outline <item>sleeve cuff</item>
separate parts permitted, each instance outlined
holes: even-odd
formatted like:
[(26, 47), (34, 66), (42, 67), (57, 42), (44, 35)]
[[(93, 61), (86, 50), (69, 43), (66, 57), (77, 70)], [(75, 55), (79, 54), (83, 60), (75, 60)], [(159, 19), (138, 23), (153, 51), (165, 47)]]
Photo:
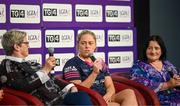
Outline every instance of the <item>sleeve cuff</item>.
[(39, 78), (42, 83), (43, 84), (50, 79), (48, 75), (41, 70), (39, 71), (37, 71), (36, 74), (37, 74)]
[(64, 98), (71, 88), (71, 87), (76, 86), (72, 83), (69, 84), (62, 89), (61, 92), (62, 97)]
[(63, 92), (67, 92), (72, 88), (70, 87), (76, 86), (72, 83), (69, 84), (62, 89)]

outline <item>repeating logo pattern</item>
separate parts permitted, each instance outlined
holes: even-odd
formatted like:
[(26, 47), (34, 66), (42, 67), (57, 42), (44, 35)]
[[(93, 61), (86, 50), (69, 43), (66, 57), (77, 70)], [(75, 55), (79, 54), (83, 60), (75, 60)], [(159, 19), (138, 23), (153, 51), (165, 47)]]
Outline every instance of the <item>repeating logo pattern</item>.
[(109, 52), (108, 55), (108, 64), (110, 69), (127, 68), (130, 68), (132, 66), (133, 62), (133, 52), (131, 51), (120, 51), (118, 52)]
[[(45, 1), (41, 2), (35, 1), (33, 3), (29, 3), (33, 1), (29, 1), (21, 3), (20, 2), (16, 3), (14, 1), (9, 3), (5, 1), (2, 1), (0, 5), (0, 42), (1, 44), (2, 35), (8, 30), (12, 28), (19, 29), (23, 31), (27, 32), (30, 49), (30, 55), (26, 58), (30, 61), (44, 63), (45, 58), (49, 57), (49, 55), (43, 55), (47, 53), (46, 48), (52, 47), (56, 49), (54, 55), (56, 58), (56, 67), (54, 68), (54, 72), (61, 71), (66, 61), (73, 57), (77, 53), (76, 46), (76, 37), (82, 30), (86, 29), (90, 30), (95, 33), (97, 42), (98, 52), (95, 52), (94, 54), (96, 58), (102, 58), (107, 64), (111, 70), (117, 69), (130, 68), (134, 59), (135, 47), (136, 45), (134, 41), (135, 39), (134, 29), (131, 25), (133, 21), (132, 15), (133, 9), (131, 0), (106, 0), (102, 2), (100, 1), (89, 1), (79, 0), (78, 2), (72, 1), (72, 3), (65, 0), (61, 0), (56, 3), (49, 0)], [(2, 46), (0, 43), (0, 61), (5, 57), (2, 52)], [(123, 26), (124, 22), (128, 25)], [(5, 23), (8, 27), (4, 26)], [(2, 2), (5, 2), (4, 5)]]
[(10, 7), (10, 22), (13, 23), (33, 23), (35, 24), (40, 23), (40, 6), (38, 5), (21, 5), (11, 4)]
[(108, 30), (108, 46), (111, 47), (126, 46), (133, 46), (133, 31), (131, 30)]
[(43, 21), (49, 21), (53, 22), (54, 21), (58, 21), (71, 22), (72, 20), (72, 5), (70, 4), (52, 4), (44, 3), (43, 6)]
[(108, 5), (104, 8), (106, 8), (106, 22), (131, 22), (131, 7), (129, 6), (116, 6)]
[(73, 47), (75, 46), (74, 35), (74, 30), (47, 30), (45, 31), (46, 45), (47, 49), (48, 47), (61, 48)]
[(75, 14), (76, 18), (75, 18), (77, 22), (102, 22), (102, 17), (103, 19), (102, 14), (102, 6), (100, 5), (83, 5), (77, 4), (76, 7), (75, 12), (76, 10)]

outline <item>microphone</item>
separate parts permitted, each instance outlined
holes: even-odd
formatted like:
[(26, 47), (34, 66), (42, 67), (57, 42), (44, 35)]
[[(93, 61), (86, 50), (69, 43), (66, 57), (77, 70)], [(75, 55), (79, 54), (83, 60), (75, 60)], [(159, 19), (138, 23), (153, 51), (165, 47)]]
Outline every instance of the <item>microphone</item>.
[(7, 77), (4, 75), (3, 74), (0, 78), (2, 84), (7, 82)]
[[(89, 55), (89, 56), (92, 61), (94, 62), (96, 59), (94, 55), (92, 54)], [(98, 71), (102, 72), (102, 70), (100, 70)]]
[(94, 62), (96, 59), (93, 54), (90, 54), (90, 59)]
[(51, 47), (49, 48), (48, 49), (49, 56), (53, 56), (54, 54), (54, 48)]

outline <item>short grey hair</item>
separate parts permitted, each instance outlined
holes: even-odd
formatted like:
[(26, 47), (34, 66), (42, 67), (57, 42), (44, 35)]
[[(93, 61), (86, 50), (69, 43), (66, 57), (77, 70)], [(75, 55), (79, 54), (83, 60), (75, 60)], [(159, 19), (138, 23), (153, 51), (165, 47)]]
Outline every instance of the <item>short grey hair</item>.
[(4, 34), (3, 35), (1, 42), (2, 45), (4, 49), (6, 55), (12, 55), (12, 54), (14, 50), (14, 45), (17, 44), (18, 44), (18, 45), (22, 43), (24, 39), (27, 35), (27, 33), (26, 32), (13, 29), (8, 31)]

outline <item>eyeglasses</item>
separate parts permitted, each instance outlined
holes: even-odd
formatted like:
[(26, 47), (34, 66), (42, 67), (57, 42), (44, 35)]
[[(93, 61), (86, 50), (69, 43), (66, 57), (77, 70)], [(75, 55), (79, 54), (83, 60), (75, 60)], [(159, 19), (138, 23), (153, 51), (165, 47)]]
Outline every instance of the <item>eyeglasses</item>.
[(21, 42), (21, 44), (25, 44), (29, 45), (29, 42)]

